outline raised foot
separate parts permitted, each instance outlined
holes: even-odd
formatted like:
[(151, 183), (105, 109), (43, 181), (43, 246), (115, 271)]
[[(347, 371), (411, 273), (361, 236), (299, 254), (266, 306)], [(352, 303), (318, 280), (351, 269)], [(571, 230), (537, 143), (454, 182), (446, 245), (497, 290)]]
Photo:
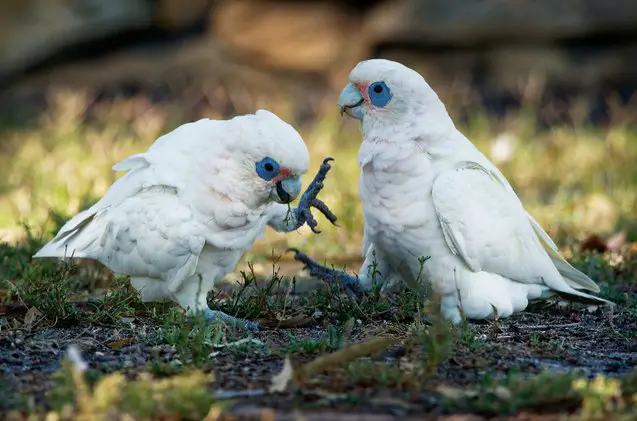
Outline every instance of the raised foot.
[(334, 225), (336, 225), (337, 217), (328, 207), (324, 202), (316, 197), (323, 188), (323, 183), (327, 174), (331, 168), (329, 162), (334, 160), (332, 157), (325, 158), (318, 172), (306, 190), (301, 197), (298, 207), (294, 211), (297, 223), (299, 227), (305, 223), (311, 228), (314, 233), (322, 232), (316, 228), (318, 224), (311, 212), (311, 207), (315, 208), (319, 211)]
[(305, 268), (310, 271), (310, 275), (328, 282), (333, 285), (343, 286), (346, 292), (350, 297), (355, 298), (362, 295), (364, 293), (360, 285), (358, 278), (345, 272), (328, 268), (317, 263), (305, 254), (294, 248), (291, 248), (286, 251), (294, 253), (294, 259), (304, 264)]
[(244, 327), (253, 332), (256, 332), (260, 330), (259, 324), (245, 319), (236, 318), (225, 313), (220, 311), (216, 311), (209, 309), (203, 311), (204, 317), (208, 320), (212, 322), (216, 322), (220, 321), (228, 325), (239, 327)]

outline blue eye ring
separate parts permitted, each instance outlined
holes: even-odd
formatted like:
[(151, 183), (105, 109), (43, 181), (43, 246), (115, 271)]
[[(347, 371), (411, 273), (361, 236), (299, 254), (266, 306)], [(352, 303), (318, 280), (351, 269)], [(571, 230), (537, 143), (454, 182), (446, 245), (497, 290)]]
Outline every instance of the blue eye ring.
[(382, 108), (386, 106), (392, 98), (392, 94), (390, 88), (382, 81), (378, 81), (369, 85), (368, 90), (368, 94), (370, 102), (373, 106)]
[(263, 179), (267, 181), (271, 180), (278, 175), (280, 170), (280, 166), (277, 161), (269, 157), (265, 157), (260, 161), (256, 163), (256, 171), (259, 176)]

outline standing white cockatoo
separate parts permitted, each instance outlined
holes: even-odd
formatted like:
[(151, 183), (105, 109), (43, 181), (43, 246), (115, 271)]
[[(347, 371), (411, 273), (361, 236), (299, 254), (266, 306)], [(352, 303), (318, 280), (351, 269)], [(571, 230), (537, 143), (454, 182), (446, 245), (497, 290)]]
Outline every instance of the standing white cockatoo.
[(358, 277), (323, 267), (295, 249), (296, 259), (304, 263), (314, 276), (369, 290), (372, 285), (371, 268), (380, 273), (379, 280), (393, 282), (403, 280), (412, 287), (418, 287), (421, 281), (430, 282), (433, 289), (441, 298), (441, 315), (456, 324), (464, 315), (469, 319), (506, 317), (527, 307), (529, 300), (543, 298), (556, 294), (571, 298), (608, 302), (578, 290), (599, 291), (599, 287), (590, 278), (567, 263), (551, 239), (528, 213), (503, 175), (454, 125), (443, 104), (421, 75), (399, 63), (380, 59), (362, 61), (350, 72), (348, 85), (342, 91), (339, 102), (342, 111), (362, 122), (362, 142), (358, 156), (361, 172), (359, 185), (364, 217), (364, 236), (362, 252), (365, 258)]
[[(259, 109), (255, 114), (240, 116), (225, 121), (205, 119), (183, 125), (159, 138), (146, 152), (131, 156), (113, 167), (117, 171), (129, 171), (112, 185), (101, 200), (66, 223), (52, 240), (36, 253), (34, 257), (71, 257), (96, 259), (115, 272), (130, 275), (130, 280), (145, 302), (172, 300), (191, 313), (204, 312), (208, 318), (234, 322), (234, 318), (219, 311), (211, 311), (207, 304), (207, 293), (228, 273), (233, 270), (246, 249), (263, 236), (267, 225), (280, 232), (294, 231), (306, 222), (315, 232), (316, 222), (309, 211), (311, 206), (317, 207), (333, 224), (336, 218), (317, 197), (330, 166), (327, 158), (314, 180), (300, 200), (299, 208), (291, 209), (286, 205), (297, 197), (301, 189), (300, 177), (308, 170), (309, 154), (303, 139), (294, 128), (269, 111)], [(240, 320), (250, 328), (257, 328), (256, 323)]]

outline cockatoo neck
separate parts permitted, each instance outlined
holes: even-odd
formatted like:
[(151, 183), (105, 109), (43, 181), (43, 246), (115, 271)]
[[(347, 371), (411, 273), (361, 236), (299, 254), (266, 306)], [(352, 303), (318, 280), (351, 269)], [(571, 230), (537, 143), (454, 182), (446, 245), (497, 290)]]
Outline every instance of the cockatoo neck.
[(441, 142), (446, 142), (449, 136), (457, 132), (454, 123), (446, 112), (441, 113), (437, 112), (427, 112), (420, 114), (414, 114), (409, 118), (390, 122), (379, 119), (375, 119), (363, 120), (361, 130), (362, 130), (363, 140), (372, 141), (375, 139), (382, 139), (389, 143), (393, 143), (412, 142), (417, 139), (424, 146), (434, 146)]
[[(423, 103), (416, 101), (412, 102), (408, 108), (402, 109), (400, 113), (384, 112), (368, 112), (363, 119), (361, 128), (364, 139), (381, 138), (393, 142), (399, 142), (417, 137), (430, 139), (434, 140), (455, 131), (455, 127), (443, 104), (437, 99)], [(401, 136), (395, 136), (398, 132)]]

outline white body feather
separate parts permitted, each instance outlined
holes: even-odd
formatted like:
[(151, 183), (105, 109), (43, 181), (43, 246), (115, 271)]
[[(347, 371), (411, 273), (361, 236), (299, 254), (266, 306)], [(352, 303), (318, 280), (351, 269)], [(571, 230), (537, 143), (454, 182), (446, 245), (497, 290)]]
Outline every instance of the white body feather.
[(204, 119), (183, 125), (158, 139), (146, 152), (132, 156), (114, 166), (115, 171), (129, 171), (115, 182), (101, 200), (66, 223), (54, 238), (33, 257), (72, 257), (96, 259), (115, 272), (131, 275), (131, 284), (140, 291), (144, 301), (173, 300), (187, 310), (207, 309), (206, 296), (216, 283), (234, 268), (244, 252), (263, 234), (268, 223), (277, 230), (288, 231), (288, 222), (284, 220), (288, 207), (269, 200), (267, 186), (255, 173), (254, 161), (266, 155), (278, 158), (279, 162), (299, 174), (306, 172), (309, 161), (308, 152), (300, 136), (293, 128), (268, 111), (260, 110), (254, 115), (247, 115), (224, 121)]
[[(360, 178), (359, 187), (365, 221), (363, 254), (366, 258), (360, 272), (361, 282), (368, 290), (371, 286), (370, 267), (374, 266), (390, 285), (401, 279), (415, 288), (422, 282), (431, 282), (434, 291), (442, 297), (441, 310), (446, 319), (459, 322), (463, 314), (470, 319), (482, 319), (495, 316), (506, 317), (527, 307), (529, 300), (547, 297), (557, 292), (568, 296), (601, 302), (607, 301), (578, 290), (600, 291), (595, 282), (566, 262), (551, 239), (525, 210), (519, 199), (501, 172), (456, 129), (442, 104), (420, 75), (400, 65), (383, 60), (372, 60), (362, 63), (351, 72), (350, 81), (368, 83), (383, 79), (393, 88), (394, 99), (401, 94), (400, 111), (389, 109), (366, 108), (362, 126), (363, 142), (359, 151)], [(423, 264), (418, 260), (428, 256), (429, 260)], [(398, 70), (393, 76), (389, 69)]]

